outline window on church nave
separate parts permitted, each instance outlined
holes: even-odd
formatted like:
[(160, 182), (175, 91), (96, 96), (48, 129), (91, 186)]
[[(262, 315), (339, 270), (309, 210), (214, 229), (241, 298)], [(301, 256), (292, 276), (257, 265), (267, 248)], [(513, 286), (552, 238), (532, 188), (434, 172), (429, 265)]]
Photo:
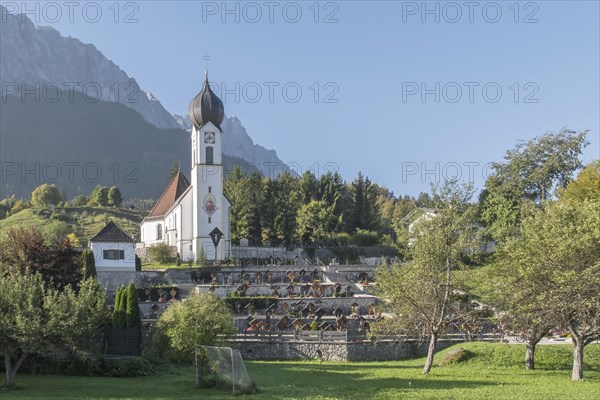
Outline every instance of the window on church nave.
[(156, 237), (157, 241), (158, 240), (162, 239), (162, 226), (163, 225), (159, 224), (157, 226)]
[(207, 146), (206, 149), (206, 164), (213, 164), (213, 147), (211, 146)]
[(103, 250), (103, 259), (110, 260), (115, 260), (124, 259), (124, 250), (119, 250), (112, 249), (108, 250)]

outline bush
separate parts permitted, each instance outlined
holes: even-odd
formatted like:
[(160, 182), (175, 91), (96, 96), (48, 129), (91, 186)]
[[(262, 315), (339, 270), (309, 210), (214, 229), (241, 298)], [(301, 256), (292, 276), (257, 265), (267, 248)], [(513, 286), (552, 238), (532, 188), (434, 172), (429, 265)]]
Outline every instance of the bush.
[(85, 196), (81, 195), (78, 195), (70, 201), (68, 203), (70, 206), (75, 207), (83, 207), (87, 204), (88, 200)]
[(451, 350), (447, 352), (439, 362), (440, 367), (441, 366), (458, 363), (466, 360), (471, 357), (473, 353), (463, 348), (457, 348)]
[(29, 363), (23, 365), (22, 370), (36, 374), (55, 374), (79, 376), (128, 377), (136, 377), (152, 375), (157, 372), (154, 367), (154, 363), (143, 357), (135, 357), (118, 360), (108, 360), (102, 357), (96, 358), (81, 358), (74, 355), (70, 355), (60, 360), (53, 356), (37, 357), (32, 358)]
[(174, 257), (173, 256), (173, 250), (170, 246), (165, 243), (161, 243), (150, 246), (148, 249), (148, 256), (151, 262), (155, 263), (164, 264), (173, 261)]
[(379, 238), (377, 232), (365, 230), (358, 229), (352, 237), (352, 243), (356, 245), (361, 247), (370, 246), (374, 246), (378, 244)]
[(114, 361), (109, 376), (118, 377), (136, 377), (152, 375), (156, 372), (152, 364), (148, 359), (141, 357), (133, 357)]
[(51, 222), (42, 229), (42, 234), (44, 238), (45, 243), (50, 246), (61, 242), (66, 239), (67, 235), (73, 232), (72, 227), (68, 224), (62, 221), (58, 220), (54, 220)]
[(337, 245), (342, 246), (346, 246), (349, 244), (350, 244), (351, 239), (350, 235), (344, 232), (337, 234), (337, 240), (336, 238)]

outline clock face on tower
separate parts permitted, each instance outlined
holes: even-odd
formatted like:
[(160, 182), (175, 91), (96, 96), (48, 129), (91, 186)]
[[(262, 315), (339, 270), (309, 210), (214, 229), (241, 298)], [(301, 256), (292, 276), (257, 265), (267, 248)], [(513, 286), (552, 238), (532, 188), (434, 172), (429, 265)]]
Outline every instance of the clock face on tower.
[(212, 132), (205, 132), (204, 135), (204, 141), (205, 143), (214, 144), (215, 142), (215, 134)]

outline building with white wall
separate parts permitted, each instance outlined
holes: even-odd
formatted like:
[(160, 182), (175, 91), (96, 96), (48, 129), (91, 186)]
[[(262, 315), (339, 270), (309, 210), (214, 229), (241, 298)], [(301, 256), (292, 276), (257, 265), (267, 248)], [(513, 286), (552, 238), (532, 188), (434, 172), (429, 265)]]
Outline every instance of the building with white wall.
[(191, 183), (180, 170), (166, 188), (156, 205), (147, 217), (141, 222), (141, 247), (147, 247), (159, 243), (165, 243), (175, 248), (182, 261), (198, 260), (202, 252), (207, 260), (224, 260), (230, 254), (229, 223), (230, 203), (223, 193), (224, 170), (222, 158), (222, 131), (220, 126), (224, 117), (224, 107), (221, 101), (211, 89), (206, 75), (203, 89), (190, 103), (188, 113), (193, 126), (191, 133), (191, 158), (192, 162)]
[(135, 240), (125, 232), (114, 222), (110, 221), (106, 225), (100, 232), (90, 239), (90, 247), (94, 254), (95, 260), (95, 264), (97, 272), (135, 272)]

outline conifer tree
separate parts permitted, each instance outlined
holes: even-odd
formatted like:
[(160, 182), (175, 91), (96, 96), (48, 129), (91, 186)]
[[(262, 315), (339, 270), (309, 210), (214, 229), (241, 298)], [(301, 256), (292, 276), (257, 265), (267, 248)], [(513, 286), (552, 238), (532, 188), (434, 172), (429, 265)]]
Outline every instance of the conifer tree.
[(130, 283), (127, 289), (127, 298), (126, 321), (126, 327), (137, 327), (141, 326), (141, 318), (139, 308), (139, 301), (137, 289), (133, 283)]
[(81, 257), (82, 273), (82, 279), (93, 278), (97, 278), (97, 273), (95, 265), (95, 260), (94, 255), (92, 250), (88, 249), (83, 252)]

